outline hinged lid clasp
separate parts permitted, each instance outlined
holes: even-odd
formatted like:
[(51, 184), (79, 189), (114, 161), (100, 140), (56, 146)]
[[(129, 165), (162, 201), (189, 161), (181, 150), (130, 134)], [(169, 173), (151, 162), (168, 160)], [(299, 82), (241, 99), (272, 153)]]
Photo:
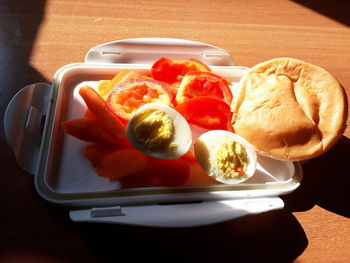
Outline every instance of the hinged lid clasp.
[(118, 216), (121, 216), (126, 215), (123, 212), (121, 207), (119, 206), (115, 206), (113, 207), (99, 207), (93, 208), (90, 210), (90, 214), (91, 218), (100, 217)]
[(236, 199), (217, 201), (207, 201), (191, 203), (184, 203), (164, 205), (156, 204), (117, 207), (109, 207), (75, 210), (70, 211), (70, 218), (76, 222), (90, 222), (109, 223), (135, 225), (158, 227), (189, 227), (212, 224), (229, 220), (245, 216), (283, 208), (284, 204), (281, 198), (277, 197), (269, 197), (267, 198), (256, 198)]
[(44, 125), (51, 93), (51, 85), (44, 83), (35, 83), (27, 86), (20, 90), (11, 100), (6, 109), (4, 117), (4, 129), (6, 138), (13, 151), (19, 167), (31, 174), (35, 174), (35, 170), (37, 165)]
[(128, 39), (111, 42), (96, 46), (90, 49), (86, 55), (85, 62), (92, 63), (112, 63), (135, 64), (152, 64), (160, 58), (163, 57), (167, 57), (175, 59), (184, 59), (193, 58), (203, 62), (210, 66), (234, 66), (233, 60), (230, 54), (225, 50), (215, 46), (200, 42), (173, 38), (136, 38), (132, 39)]

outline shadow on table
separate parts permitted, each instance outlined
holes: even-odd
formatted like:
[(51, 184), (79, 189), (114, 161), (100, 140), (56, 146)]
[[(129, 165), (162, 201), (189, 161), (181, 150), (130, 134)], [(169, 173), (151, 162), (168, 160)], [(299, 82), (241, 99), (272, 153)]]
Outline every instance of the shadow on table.
[(329, 151), (319, 157), (302, 164), (304, 176), (301, 186), (297, 190), (283, 198), (287, 209), (291, 211), (304, 211), (312, 208), (315, 204), (327, 210), (349, 218), (350, 216), (350, 197), (349, 193), (350, 185), (350, 178), (349, 174), (350, 164), (350, 139), (344, 136), (329, 150)]
[(15, 94), (26, 85), (38, 82), (48, 82), (36, 69), (31, 66), (29, 61), (38, 30), (43, 19), (46, 0), (29, 1), (11, 0), (3, 0), (0, 5), (0, 79), (0, 122), (1, 126), (0, 131), (0, 156), (3, 163), (7, 163), (7, 166), (1, 165), (1, 174), (5, 174), (2, 169), (7, 169), (11, 166), (12, 156), (6, 143), (4, 133), (2, 128), (4, 113), (7, 105)]
[[(343, 137), (327, 153), (303, 164), (304, 177), (301, 186), (292, 193), (283, 197), (286, 207), (282, 210), (253, 215), (213, 225), (191, 228), (170, 229), (91, 224), (87, 223), (80, 224), (80, 228), (85, 239), (99, 257), (107, 262), (111, 262), (116, 259), (131, 260), (140, 256), (146, 259), (160, 260), (170, 259), (174, 261), (183, 260), (187, 261), (192, 260), (207, 262), (211, 260), (217, 261), (221, 260), (239, 262), (291, 262), (303, 253), (309, 243), (302, 227), (292, 213), (296, 211), (303, 211), (311, 209), (314, 205), (318, 205), (332, 212), (349, 217), (349, 201), (350, 177), (347, 172), (350, 162), (350, 139)], [(132, 247), (132, 252), (128, 253), (119, 251), (126, 251)]]
[(103, 262), (116, 262), (116, 260), (132, 262), (137, 259), (150, 260), (154, 262), (224, 262), (291, 262), (304, 251), (308, 243), (304, 232), (297, 220), (292, 214), (279, 210), (245, 217), (213, 225), (199, 227), (174, 229), (152, 228), (82, 223), (80, 227), (87, 242)]
[[(0, 200), (14, 200), (8, 205), (4, 204), (3, 210), (5, 215), (15, 215), (21, 225), (16, 226), (16, 222), (6, 223), (10, 228), (2, 240), (8, 244), (6, 248), (28, 248), (32, 250), (47, 250), (50, 254), (62, 255), (67, 258), (92, 262), (110, 262), (121, 261), (130, 262), (137, 257), (154, 261), (190, 261), (203, 262), (224, 260), (232, 262), (289, 262), (298, 257), (306, 248), (308, 241), (303, 229), (291, 212), (309, 209), (316, 204), (336, 213), (349, 216), (348, 201), (349, 178), (346, 174), (348, 167), (350, 147), (349, 139), (343, 138), (330, 152), (303, 165), (305, 177), (301, 187), (291, 194), (285, 197), (286, 209), (249, 216), (213, 225), (193, 228), (171, 229), (134, 227), (115, 225), (82, 223), (78, 224), (70, 222), (67, 216), (67, 209), (58, 209), (50, 205), (45, 206), (40, 198), (31, 194), (34, 189), (28, 189), (28, 185), (32, 187), (32, 179), (23, 173), (15, 178), (10, 177), (19, 170), (8, 168), (16, 165), (7, 150), (1, 150), (1, 159), (7, 163), (7, 167), (1, 167), (2, 178), (0, 182), (9, 189), (16, 189), (17, 192), (3, 191)], [(1, 108), (6, 104), (19, 89), (30, 83), (45, 81), (42, 75), (30, 66), (29, 59), (34, 41), (44, 13), (45, 0), (41, 0), (29, 4), (24, 1), (6, 1), (9, 3), (0, 5), (0, 24), (6, 23), (8, 29), (0, 40), (0, 64), (9, 66), (2, 67), (0, 89), (0, 95)], [(23, 207), (27, 203), (31, 208), (24, 219), (17, 207)], [(6, 148), (2, 133), (0, 148)], [(0, 118), (3, 118), (4, 109), (0, 108)], [(343, 23), (349, 24), (348, 17)], [(40, 234), (40, 230), (49, 232)], [(51, 238), (49, 243), (45, 238)], [(87, 248), (83, 247), (86, 241)]]
[(350, 6), (350, 1), (346, 0), (317, 0), (319, 1), (311, 0), (292, 0), (295, 2), (315, 11), (330, 18), (343, 24), (347, 26), (350, 26), (350, 18), (349, 14)]

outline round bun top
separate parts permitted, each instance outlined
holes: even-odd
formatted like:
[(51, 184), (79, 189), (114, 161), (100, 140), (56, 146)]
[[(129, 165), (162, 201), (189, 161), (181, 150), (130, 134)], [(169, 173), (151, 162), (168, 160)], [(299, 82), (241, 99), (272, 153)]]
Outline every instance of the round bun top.
[(235, 132), (245, 138), (256, 147), (257, 151), (264, 155), (283, 160), (304, 160), (318, 156), (328, 150), (339, 138), (343, 133), (346, 125), (347, 115), (347, 101), (345, 91), (338, 81), (327, 71), (319, 67), (306, 62), (290, 58), (277, 58), (259, 64), (251, 68), (243, 77), (234, 91), (232, 105), (233, 117), (232, 121)]

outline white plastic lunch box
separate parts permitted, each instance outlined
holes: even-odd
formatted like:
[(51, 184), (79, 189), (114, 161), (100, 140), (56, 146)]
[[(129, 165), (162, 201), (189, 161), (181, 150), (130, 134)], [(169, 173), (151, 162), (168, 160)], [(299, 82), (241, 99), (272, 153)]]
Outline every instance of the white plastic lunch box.
[(70, 218), (74, 221), (82, 221), (165, 227), (181, 227), (196, 226), (215, 223), (251, 214), (283, 208), (284, 204), (279, 196), (292, 192), (300, 185), (302, 177), (301, 165), (297, 162), (285, 162), (259, 156), (256, 174), (247, 181), (236, 185), (216, 185), (169, 187), (150, 187), (121, 189), (117, 180), (111, 180), (97, 176), (87, 160), (82, 155), (80, 150), (86, 143), (64, 133), (61, 127), (61, 121), (82, 117), (86, 107), (77, 92), (78, 87), (87, 83), (92, 85), (101, 79), (111, 79), (122, 69), (131, 69), (141, 72), (147, 72), (155, 61), (163, 56), (178, 59), (195, 58), (209, 65), (213, 72), (234, 83), (238, 82), (248, 68), (235, 65), (229, 53), (220, 48), (202, 43), (179, 39), (157, 38), (139, 38), (112, 42), (94, 47), (86, 55), (85, 62), (66, 65), (57, 71), (51, 85), (44, 83), (37, 83), (25, 87), (16, 94), (7, 107), (4, 120), (5, 134), (9, 144), (12, 148), (19, 166), (34, 176), (36, 191), (48, 202), (71, 207)]

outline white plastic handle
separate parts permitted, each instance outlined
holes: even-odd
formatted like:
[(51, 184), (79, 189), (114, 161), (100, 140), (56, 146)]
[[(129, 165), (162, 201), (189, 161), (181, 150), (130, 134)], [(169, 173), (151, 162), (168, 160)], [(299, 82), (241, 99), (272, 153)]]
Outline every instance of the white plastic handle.
[(35, 173), (41, 142), (44, 123), (47, 112), (51, 94), (51, 85), (44, 83), (35, 83), (27, 86), (21, 89), (11, 100), (6, 109), (4, 117), (4, 129), (6, 138), (14, 153), (18, 165), (24, 170), (31, 174)]
[(117, 207), (97, 208), (82, 210), (76, 210), (70, 211), (70, 218), (76, 222), (90, 222), (109, 223), (133, 225), (159, 227), (189, 227), (205, 225), (221, 222), (245, 216), (283, 208), (285, 203), (278, 197), (271, 197), (269, 198), (259, 198), (239, 199), (220, 201), (210, 201), (198, 203), (167, 205), (149, 205), (139, 206)]
[(162, 57), (169, 57), (175, 59), (184, 59), (193, 58), (201, 61), (210, 66), (234, 66), (233, 60), (230, 54), (223, 49), (215, 46), (200, 42), (173, 38), (135, 38), (133, 39), (126, 39), (107, 43), (93, 47), (88, 52), (86, 56), (85, 61), (89, 63), (113, 63), (136, 64), (151, 64)]

